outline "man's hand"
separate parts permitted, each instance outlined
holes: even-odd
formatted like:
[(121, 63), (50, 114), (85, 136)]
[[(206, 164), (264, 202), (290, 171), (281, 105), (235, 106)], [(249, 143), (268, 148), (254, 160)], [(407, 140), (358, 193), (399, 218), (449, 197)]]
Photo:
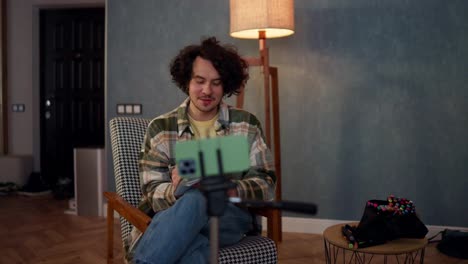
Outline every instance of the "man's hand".
[(177, 166), (175, 166), (170, 169), (171, 171), (171, 179), (173, 187), (174, 192), (175, 191), (182, 178), (178, 175), (178, 171)]
[(227, 192), (227, 196), (230, 197), (238, 197), (238, 195), (237, 188), (231, 188), (233, 189), (228, 189)]

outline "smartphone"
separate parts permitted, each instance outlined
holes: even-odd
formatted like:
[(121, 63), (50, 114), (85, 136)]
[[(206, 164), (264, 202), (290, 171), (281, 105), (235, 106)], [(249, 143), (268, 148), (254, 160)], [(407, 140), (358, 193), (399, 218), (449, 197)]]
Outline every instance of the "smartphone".
[(225, 136), (219, 137), (196, 140), (177, 142), (175, 146), (175, 155), (178, 172), (180, 177), (191, 179), (202, 177), (201, 166), (203, 161), (205, 176), (218, 176), (220, 172), (218, 161), (218, 150), (219, 152), (223, 173), (230, 173), (241, 172), (249, 169), (250, 165), (249, 150), (247, 139), (245, 136)]

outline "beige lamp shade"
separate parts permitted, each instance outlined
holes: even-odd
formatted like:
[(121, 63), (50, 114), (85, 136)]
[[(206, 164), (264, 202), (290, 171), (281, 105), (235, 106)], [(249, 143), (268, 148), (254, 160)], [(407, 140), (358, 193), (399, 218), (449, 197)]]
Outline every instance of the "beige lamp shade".
[(294, 32), (294, 0), (230, 0), (230, 35), (235, 38), (254, 39), (259, 39), (259, 31), (265, 31), (265, 38), (277, 38), (292, 35)]

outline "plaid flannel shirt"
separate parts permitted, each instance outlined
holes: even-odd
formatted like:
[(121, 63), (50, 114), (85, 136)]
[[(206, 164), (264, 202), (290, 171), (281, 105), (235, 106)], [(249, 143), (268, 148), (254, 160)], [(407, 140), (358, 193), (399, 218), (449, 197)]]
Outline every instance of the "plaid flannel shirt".
[[(190, 99), (188, 97), (179, 107), (170, 112), (153, 119), (149, 124), (141, 150), (139, 166), (140, 172), (140, 178), (143, 196), (138, 208), (151, 216), (155, 213), (168, 208), (175, 203), (174, 191), (171, 181), (171, 172), (169, 168), (175, 164), (174, 152), (176, 141), (192, 140), (194, 135), (187, 116), (187, 107)], [(230, 179), (236, 183), (238, 195), (242, 199), (267, 200), (273, 200), (275, 196), (276, 178), (274, 171), (274, 162), (270, 151), (266, 145), (260, 123), (253, 114), (233, 107), (222, 102), (220, 107), (218, 120), (214, 123), (217, 136), (240, 135), (247, 137), (250, 148), (250, 161), (251, 165), (249, 171), (229, 175)], [(134, 228), (128, 245), (134, 244), (135, 240), (140, 236), (139, 232)]]

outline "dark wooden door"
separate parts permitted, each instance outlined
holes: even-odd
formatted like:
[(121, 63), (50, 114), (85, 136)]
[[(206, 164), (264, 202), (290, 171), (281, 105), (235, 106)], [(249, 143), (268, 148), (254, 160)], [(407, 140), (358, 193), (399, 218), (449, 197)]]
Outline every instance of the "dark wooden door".
[(51, 186), (56, 196), (66, 198), (73, 196), (73, 181), (74, 177), (73, 160), (73, 149), (79, 147), (102, 147), (104, 143), (104, 30), (104, 8), (89, 8), (85, 9), (66, 9), (42, 10), (40, 13), (41, 103), (41, 171), (43, 179)]

